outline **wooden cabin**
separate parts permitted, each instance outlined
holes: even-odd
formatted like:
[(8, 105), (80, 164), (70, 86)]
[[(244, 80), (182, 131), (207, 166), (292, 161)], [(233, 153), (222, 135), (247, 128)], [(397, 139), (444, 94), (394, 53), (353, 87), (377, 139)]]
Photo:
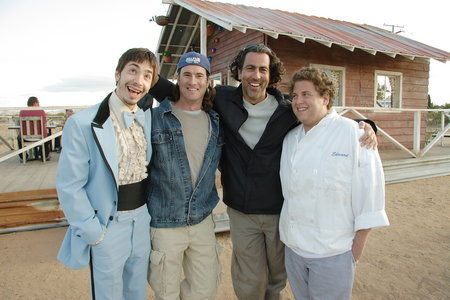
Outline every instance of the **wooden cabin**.
[[(375, 121), (382, 130), (407, 148), (413, 148), (414, 111), (406, 109), (427, 109), (430, 58), (444, 62), (450, 59), (449, 53), (376, 27), (276, 10), (239, 5), (197, 0), (162, 0), (170, 5), (167, 16), (170, 22), (162, 29), (157, 51), (159, 55), (169, 51), (172, 57), (172, 62), (164, 62), (161, 57), (160, 74), (167, 78), (174, 78), (178, 59), (184, 52), (195, 51), (206, 54), (210, 59), (212, 71), (211, 77), (214, 84), (233, 85), (240, 84), (231, 78), (228, 68), (230, 62), (241, 49), (250, 44), (262, 43), (272, 48), (284, 64), (286, 72), (278, 88), (286, 93), (292, 73), (304, 66), (315, 66), (324, 70), (337, 82), (338, 92), (333, 102), (338, 111), (346, 107), (368, 108), (356, 110), (362, 115), (348, 113), (344, 115), (354, 118), (363, 116)], [(425, 141), (426, 123), (426, 113), (420, 113), (416, 126), (420, 126), (420, 139), (422, 147)], [(383, 136), (379, 136), (380, 149), (388, 149), (396, 147)]]

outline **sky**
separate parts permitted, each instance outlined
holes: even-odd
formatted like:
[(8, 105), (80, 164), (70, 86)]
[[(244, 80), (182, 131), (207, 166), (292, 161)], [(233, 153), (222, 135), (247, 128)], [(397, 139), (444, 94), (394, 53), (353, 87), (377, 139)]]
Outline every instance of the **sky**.
[[(129, 48), (145, 47), (155, 52), (162, 28), (150, 20), (152, 16), (164, 14), (169, 6), (157, 0), (0, 0), (0, 107), (12, 107), (25, 106), (29, 96), (38, 96), (41, 106), (71, 106), (92, 105), (102, 100), (115, 86), (114, 73), (118, 58)], [(357, 0), (342, 1), (330, 0), (315, 1), (291, 0), (221, 0), (225, 2), (277, 9), (362, 24), (367, 24), (391, 30), (383, 24), (392, 24), (404, 26), (402, 35), (443, 50), (450, 52), (450, 18), (441, 0), (429, 0), (414, 6), (413, 1), (396, 0), (379, 0), (375, 1)], [(450, 96), (446, 89), (450, 81), (450, 62), (444, 63), (431, 60), (430, 84), (429, 91), (434, 104), (450, 103)]]

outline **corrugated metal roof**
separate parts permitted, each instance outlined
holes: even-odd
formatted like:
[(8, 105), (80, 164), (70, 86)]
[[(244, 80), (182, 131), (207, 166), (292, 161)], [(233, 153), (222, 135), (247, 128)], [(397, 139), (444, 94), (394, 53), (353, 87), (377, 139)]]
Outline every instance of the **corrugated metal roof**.
[(170, 20), (169, 25), (164, 26), (161, 32), (157, 51), (160, 55), (164, 50), (170, 49), (174, 58), (173, 63), (161, 63), (161, 74), (167, 78), (175, 73), (176, 64), (180, 56), (184, 53), (191, 50), (200, 51), (200, 16), (228, 30), (237, 30), (244, 33), (249, 29), (260, 31), (274, 38), (282, 36), (287, 36), (299, 41), (313, 40), (330, 48), (334, 44), (349, 50), (360, 49), (374, 55), (378, 53), (383, 53), (394, 58), (399, 55), (412, 60), (417, 57), (430, 58), (443, 62), (450, 60), (450, 53), (416, 41), (380, 28), (368, 25), (364, 25), (313, 16), (309, 16), (297, 13), (249, 6), (197, 0), (161, 0), (170, 4), (168, 15)]
[(216, 2), (212, 2), (197, 0), (174, 0), (173, 2), (229, 30), (235, 29), (245, 32), (248, 28), (261, 31), (277, 39), (279, 35), (286, 35), (301, 41), (311, 39), (329, 46), (335, 44), (350, 50), (358, 48), (374, 54), (381, 52), (393, 57), (400, 55), (410, 58), (418, 57), (431, 58), (444, 62), (450, 59), (450, 53), (424, 44), (405, 37), (374, 26), (356, 24), (348, 22), (335, 20), (285, 11)]

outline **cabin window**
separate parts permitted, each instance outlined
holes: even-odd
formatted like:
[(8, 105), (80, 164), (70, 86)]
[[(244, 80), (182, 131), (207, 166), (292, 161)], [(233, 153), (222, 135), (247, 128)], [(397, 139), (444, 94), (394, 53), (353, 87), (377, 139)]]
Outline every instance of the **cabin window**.
[(343, 67), (334, 66), (317, 64), (310, 64), (311, 67), (320, 69), (326, 73), (330, 79), (334, 81), (336, 87), (335, 96), (333, 100), (333, 106), (345, 106), (345, 68)]
[(392, 108), (401, 108), (402, 80), (402, 73), (395, 72), (381, 71), (377, 70), (375, 73), (375, 107)]
[(210, 82), (212, 87), (215, 87), (217, 85), (222, 85), (222, 74), (220, 73), (215, 73), (210, 76)]

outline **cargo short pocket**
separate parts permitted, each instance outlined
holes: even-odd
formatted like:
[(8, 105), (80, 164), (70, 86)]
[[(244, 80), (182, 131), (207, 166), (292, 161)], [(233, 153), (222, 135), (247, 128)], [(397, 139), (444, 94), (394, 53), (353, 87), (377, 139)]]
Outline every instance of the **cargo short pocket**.
[(166, 290), (166, 282), (164, 274), (164, 266), (165, 254), (156, 250), (152, 250), (150, 255), (150, 259), (148, 273), (148, 281), (150, 285), (154, 292), (158, 295), (164, 295)]

